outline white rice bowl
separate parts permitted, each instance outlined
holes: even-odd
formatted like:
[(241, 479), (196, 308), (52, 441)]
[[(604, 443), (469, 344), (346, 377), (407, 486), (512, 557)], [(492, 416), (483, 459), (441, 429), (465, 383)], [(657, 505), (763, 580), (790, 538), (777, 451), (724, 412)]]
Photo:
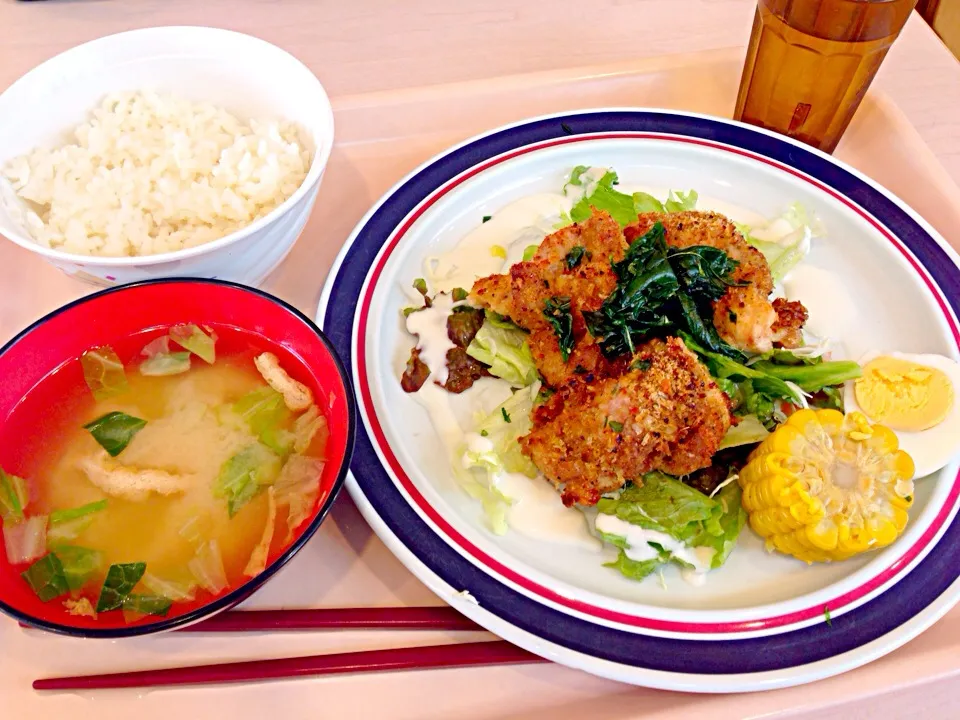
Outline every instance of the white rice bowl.
[(245, 122), (209, 103), (194, 103), (173, 96), (123, 91), (108, 95), (88, 120), (73, 131), (70, 142), (55, 148), (38, 148), (7, 163), (2, 171), (27, 209), (21, 221), (37, 245), (73, 254), (108, 257), (142, 256), (174, 252), (208, 243), (240, 230), (272, 211), (295, 193), (307, 176), (313, 153), (305, 133), (295, 124), (280, 120)]

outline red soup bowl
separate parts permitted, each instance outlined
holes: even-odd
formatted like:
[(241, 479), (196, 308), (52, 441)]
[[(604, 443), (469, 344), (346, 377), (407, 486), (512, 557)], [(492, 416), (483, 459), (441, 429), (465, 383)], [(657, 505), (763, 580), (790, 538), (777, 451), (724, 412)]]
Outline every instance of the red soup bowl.
[(102, 613), (96, 618), (72, 615), (65, 611), (62, 597), (43, 603), (20, 574), (29, 564), (12, 566), (5, 552), (0, 551), (0, 610), (29, 626), (74, 636), (112, 638), (155, 633), (189, 625), (236, 605), (265, 583), (303, 547), (320, 526), (344, 483), (353, 449), (355, 430), (355, 402), (348, 376), (328, 340), (315, 324), (289, 304), (258, 290), (217, 280), (166, 279), (121, 286), (93, 294), (54, 311), (17, 335), (0, 350), (0, 465), (8, 474), (21, 476), (48, 437), (50, 411), (89, 396), (78, 357), (85, 351), (99, 345), (111, 345), (125, 364), (137, 356), (145, 343), (180, 323), (194, 323), (212, 328), (217, 334), (217, 348), (269, 351), (278, 356), (281, 366), (295, 379), (309, 386), (329, 428), (323, 468), (319, 478), (320, 492), (311, 516), (302, 522), (290, 542), (275, 557), (271, 555), (263, 572), (215, 595), (203, 590), (193, 601), (175, 603), (165, 617), (147, 616), (129, 623), (119, 611)]

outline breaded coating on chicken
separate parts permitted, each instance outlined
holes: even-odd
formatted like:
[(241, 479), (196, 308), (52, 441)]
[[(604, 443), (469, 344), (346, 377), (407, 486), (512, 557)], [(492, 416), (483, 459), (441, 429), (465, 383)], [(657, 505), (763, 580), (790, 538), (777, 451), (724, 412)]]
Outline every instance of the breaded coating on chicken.
[[(537, 367), (547, 384), (554, 386), (563, 385), (575, 372), (605, 375), (609, 365), (584, 324), (583, 312), (597, 310), (616, 286), (617, 279), (610, 262), (622, 260), (627, 246), (619, 226), (607, 212), (595, 212), (588, 220), (562, 229), (545, 238), (531, 260), (514, 264), (508, 274), (493, 275), (477, 280), (470, 291), (471, 299), (477, 304), (507, 317), (530, 332), (529, 344)], [(544, 315), (546, 301), (555, 298), (569, 298), (573, 323), (574, 347), (568, 359), (564, 362), (556, 334)]]
[(785, 314), (784, 322), (778, 315), (778, 309), (769, 299), (774, 285), (768, 264), (762, 253), (747, 243), (731, 221), (720, 213), (699, 211), (684, 211), (671, 213), (641, 213), (636, 223), (625, 228), (624, 233), (629, 244), (646, 233), (657, 221), (664, 225), (666, 243), (671, 247), (682, 248), (697, 245), (713, 246), (724, 251), (739, 264), (730, 278), (733, 282), (747, 284), (729, 287), (725, 295), (714, 303), (714, 325), (721, 338), (736, 348), (750, 352), (761, 353), (771, 350), (775, 344), (788, 348), (802, 345), (802, 339), (799, 331), (806, 317), (797, 327), (796, 322), (799, 317), (796, 306), (806, 314), (800, 303), (791, 303), (789, 308), (781, 306)]
[(679, 338), (649, 341), (638, 349), (628, 370), (618, 377), (594, 379), (587, 375), (566, 385), (534, 410), (534, 429), (519, 440), (522, 450), (553, 484), (561, 486), (564, 505), (595, 505), (602, 494), (618, 489), (628, 480), (638, 482), (643, 474), (656, 469), (679, 477), (709, 465), (731, 423), (729, 399), (718, 387), (705, 368)]

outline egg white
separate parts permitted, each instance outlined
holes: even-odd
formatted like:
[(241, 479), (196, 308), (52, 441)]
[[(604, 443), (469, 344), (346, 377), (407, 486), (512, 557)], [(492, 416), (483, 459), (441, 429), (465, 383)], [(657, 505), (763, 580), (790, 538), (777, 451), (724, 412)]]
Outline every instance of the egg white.
[[(914, 432), (894, 430), (899, 440), (900, 448), (910, 455), (916, 466), (915, 478), (920, 478), (937, 472), (960, 455), (960, 364), (944, 356), (933, 354), (914, 354), (871, 350), (857, 361), (862, 366), (879, 356), (886, 356), (938, 369), (946, 375), (954, 389), (954, 401), (943, 421), (926, 430)], [(845, 411), (849, 413), (856, 411), (863, 412), (871, 421), (877, 422), (860, 408), (856, 400), (854, 385), (855, 381), (846, 382), (844, 395)]]

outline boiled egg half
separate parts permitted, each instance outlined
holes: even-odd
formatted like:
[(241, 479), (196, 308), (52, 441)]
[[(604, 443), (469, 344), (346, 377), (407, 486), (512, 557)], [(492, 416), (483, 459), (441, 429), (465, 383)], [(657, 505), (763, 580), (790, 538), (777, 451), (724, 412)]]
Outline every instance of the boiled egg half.
[(862, 377), (848, 383), (845, 389), (845, 411), (860, 411), (873, 422), (885, 425), (896, 433), (901, 448), (911, 456), (916, 466), (916, 477), (923, 477), (939, 470), (960, 454), (960, 405), (957, 397), (960, 392), (960, 363), (941, 355), (873, 351), (863, 356), (859, 362), (863, 370)]

